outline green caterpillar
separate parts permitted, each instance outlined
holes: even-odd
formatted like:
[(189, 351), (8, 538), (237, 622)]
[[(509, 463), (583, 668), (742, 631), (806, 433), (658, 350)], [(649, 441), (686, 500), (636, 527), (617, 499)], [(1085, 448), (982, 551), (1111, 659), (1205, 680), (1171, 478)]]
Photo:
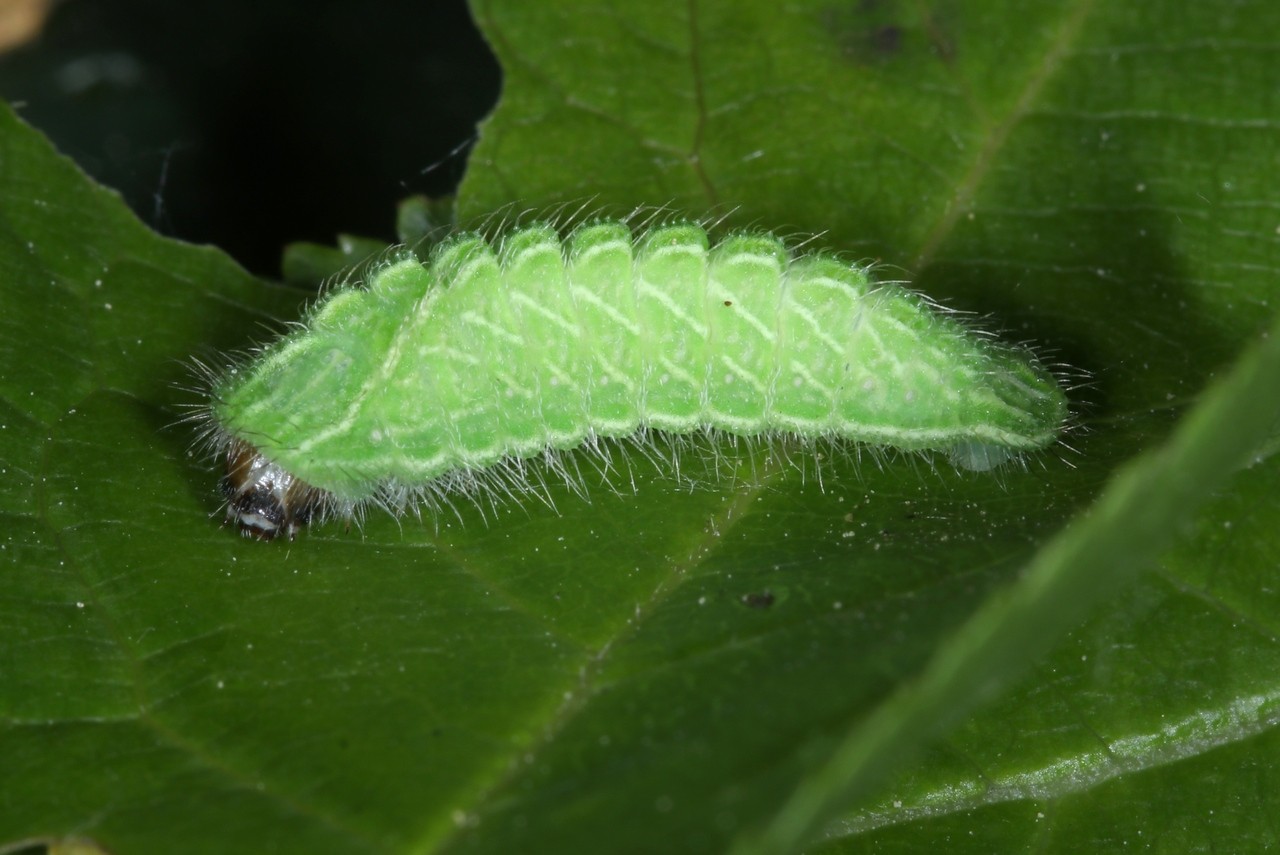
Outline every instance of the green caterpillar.
[(302, 326), (214, 383), (208, 432), (226, 458), (227, 517), (247, 536), (269, 540), (282, 533), (291, 538), (316, 515), (348, 515), (368, 501), (391, 507), (447, 490), (499, 484), (510, 490), (522, 469), (511, 462), (647, 431), (841, 439), (908, 450), (941, 450), (963, 469), (982, 470), (1053, 443), (1067, 416), (1067, 401), (1055, 378), (1027, 352), (976, 334), (907, 289), (871, 281), (867, 269), (821, 253), (797, 255), (770, 234), (735, 234), (712, 246), (705, 230), (694, 223), (659, 226), (636, 234), (622, 221), (583, 224), (564, 239), (548, 224), (515, 229), (494, 242), (471, 232), (441, 242), (425, 263), (408, 256), (384, 264), (364, 286), (337, 289), (314, 307)]

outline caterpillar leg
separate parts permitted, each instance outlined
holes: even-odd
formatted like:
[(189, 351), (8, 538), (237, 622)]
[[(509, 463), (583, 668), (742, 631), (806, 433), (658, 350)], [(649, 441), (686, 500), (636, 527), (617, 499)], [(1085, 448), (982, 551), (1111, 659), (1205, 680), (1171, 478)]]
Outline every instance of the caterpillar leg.
[(1010, 459), (1014, 456), (1014, 452), (1009, 449), (998, 446), (973, 442), (967, 442), (954, 445), (948, 452), (951, 461), (958, 468), (979, 472), (984, 472), (996, 468)]

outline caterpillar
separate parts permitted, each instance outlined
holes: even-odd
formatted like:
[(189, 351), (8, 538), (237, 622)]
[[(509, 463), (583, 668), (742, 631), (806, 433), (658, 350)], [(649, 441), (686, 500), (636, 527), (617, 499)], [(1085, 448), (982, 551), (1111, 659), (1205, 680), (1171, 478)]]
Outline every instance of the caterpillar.
[(338, 287), (314, 305), (300, 325), (248, 363), (229, 369), (213, 382), (205, 437), (225, 459), (226, 520), (254, 539), (292, 538), (313, 519), (351, 515), (371, 503), (395, 508), (451, 489), (512, 488), (523, 460), (650, 431), (835, 439), (900, 449), (944, 451), (958, 468), (981, 471), (1054, 442), (1067, 416), (1067, 399), (1054, 377), (1029, 351), (980, 335), (906, 287), (873, 281), (870, 269), (827, 253), (798, 253), (768, 233), (733, 233), (713, 245), (702, 225), (680, 222), (633, 230), (625, 221), (596, 220), (562, 235), (549, 223), (515, 228), (497, 239), (466, 231), (440, 242), (423, 262), (409, 252), (390, 257), (371, 273), (363, 287)]

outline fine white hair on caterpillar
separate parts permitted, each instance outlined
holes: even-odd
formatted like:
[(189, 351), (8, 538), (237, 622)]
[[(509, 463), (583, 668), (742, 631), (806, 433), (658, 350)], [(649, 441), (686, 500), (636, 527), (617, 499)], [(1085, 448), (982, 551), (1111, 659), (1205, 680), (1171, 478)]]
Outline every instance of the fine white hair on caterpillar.
[(295, 328), (245, 362), (219, 373), (202, 366), (211, 397), (201, 414), (203, 441), (226, 460), (222, 486), (228, 518), (247, 536), (265, 540), (295, 534), (315, 519), (358, 516), (371, 506), (392, 510), (449, 507), (456, 497), (520, 498), (544, 492), (547, 476), (584, 491), (583, 459), (609, 479), (612, 443), (628, 440), (662, 465), (678, 470), (682, 446), (677, 438), (659, 455), (651, 438), (725, 436), (756, 442), (844, 443), (859, 449), (942, 452), (961, 470), (986, 471), (1055, 442), (1068, 417), (1067, 399), (1054, 375), (1025, 347), (1001, 343), (896, 282), (874, 282), (871, 268), (822, 252), (803, 252), (766, 232), (734, 233), (713, 244), (703, 224), (646, 220), (586, 220), (564, 236), (551, 224), (539, 223), (457, 234), (438, 243), (423, 262), (408, 251), (394, 252), (371, 270), (365, 283), (329, 289)]

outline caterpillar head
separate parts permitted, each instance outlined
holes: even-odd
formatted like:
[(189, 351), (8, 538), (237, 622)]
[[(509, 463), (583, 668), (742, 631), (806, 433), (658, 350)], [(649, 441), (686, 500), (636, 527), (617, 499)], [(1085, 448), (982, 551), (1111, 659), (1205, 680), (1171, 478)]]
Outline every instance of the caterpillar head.
[(243, 536), (269, 542), (282, 533), (291, 540), (324, 506), (325, 492), (297, 478), (264, 457), (252, 446), (240, 440), (233, 440), (227, 450), (226, 473), (220, 480), (220, 487), (227, 503), (226, 521), (235, 523)]

